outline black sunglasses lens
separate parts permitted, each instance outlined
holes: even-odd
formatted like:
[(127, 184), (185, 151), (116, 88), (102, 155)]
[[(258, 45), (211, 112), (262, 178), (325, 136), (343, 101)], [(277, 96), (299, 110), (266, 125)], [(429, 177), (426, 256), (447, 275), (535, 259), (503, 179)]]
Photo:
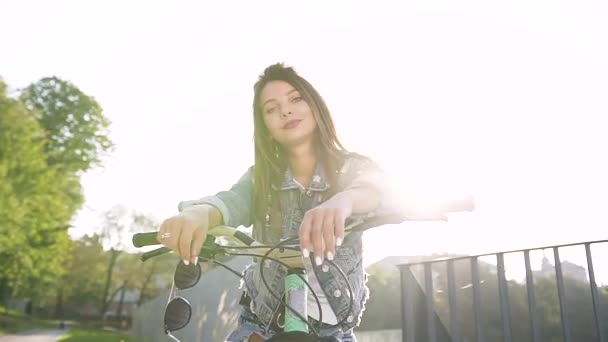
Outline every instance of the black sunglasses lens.
[(191, 319), (192, 311), (190, 304), (182, 297), (177, 297), (171, 301), (166, 308), (164, 320), (165, 325), (165, 329), (169, 331), (175, 331), (181, 329), (187, 325)]
[(176, 287), (180, 289), (185, 289), (190, 288), (197, 284), (202, 274), (202, 270), (199, 264), (195, 265), (191, 263), (188, 265), (186, 265), (180, 260), (175, 273), (174, 279)]

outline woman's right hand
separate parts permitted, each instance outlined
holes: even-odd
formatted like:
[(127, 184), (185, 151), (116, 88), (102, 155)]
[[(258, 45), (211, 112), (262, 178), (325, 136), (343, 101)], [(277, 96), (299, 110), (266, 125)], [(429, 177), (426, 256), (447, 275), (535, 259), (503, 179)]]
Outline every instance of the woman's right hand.
[(187, 266), (190, 262), (196, 264), (198, 261), (198, 256), (206, 238), (209, 227), (210, 219), (210, 211), (215, 209), (206, 205), (199, 205), (187, 208), (178, 214), (165, 220), (161, 225), (157, 237), (158, 242), (168, 247), (183, 260)]

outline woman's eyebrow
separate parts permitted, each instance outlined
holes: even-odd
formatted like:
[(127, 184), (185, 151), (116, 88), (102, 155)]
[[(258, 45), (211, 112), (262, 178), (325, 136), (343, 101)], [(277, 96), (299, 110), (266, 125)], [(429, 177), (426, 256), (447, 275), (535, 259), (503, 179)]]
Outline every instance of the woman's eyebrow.
[(276, 99), (272, 98), (270, 99), (269, 99), (263, 102), (265, 103), (262, 104), (262, 108), (263, 107), (270, 102), (276, 102)]
[[(264, 107), (267, 103), (272, 102), (276, 102), (277, 100), (273, 98), (270, 98), (262, 103), (262, 107)], [(298, 90), (294, 88), (292, 89), (286, 93), (286, 96), (288, 96), (295, 92), (298, 92)]]

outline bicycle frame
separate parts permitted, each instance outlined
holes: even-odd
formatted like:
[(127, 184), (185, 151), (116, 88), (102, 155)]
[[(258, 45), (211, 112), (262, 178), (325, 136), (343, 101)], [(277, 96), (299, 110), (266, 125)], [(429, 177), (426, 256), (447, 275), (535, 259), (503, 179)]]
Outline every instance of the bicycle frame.
[[(318, 338), (315, 329), (310, 330), (311, 326), (307, 319), (308, 296), (312, 294), (318, 302), (317, 297), (308, 283), (304, 267), (303, 255), (296, 244), (297, 238), (283, 240), (275, 246), (266, 246), (233, 227), (225, 226), (218, 226), (208, 230), (208, 235), (199, 257), (203, 261), (212, 262), (223, 267), (229, 267), (217, 260), (222, 256), (250, 256), (279, 262), (290, 270), (284, 280), (285, 284), (284, 319), (283, 332), (267, 341), (276, 341), (287, 340), (291, 341), (298, 335), (300, 339), (307, 335), (311, 337), (310, 341), (330, 341), (332, 340)], [(133, 244), (137, 247), (159, 244), (156, 240), (156, 232), (150, 233), (139, 233), (133, 235)], [(171, 252), (166, 246), (142, 254), (141, 258), (143, 262), (152, 257)], [(348, 225), (344, 230), (346, 235), (364, 220), (358, 220)], [(228, 244), (220, 244), (215, 241), (220, 238), (227, 240)], [(293, 240), (294, 244), (286, 244)], [(319, 311), (321, 314), (321, 308), (319, 303)]]

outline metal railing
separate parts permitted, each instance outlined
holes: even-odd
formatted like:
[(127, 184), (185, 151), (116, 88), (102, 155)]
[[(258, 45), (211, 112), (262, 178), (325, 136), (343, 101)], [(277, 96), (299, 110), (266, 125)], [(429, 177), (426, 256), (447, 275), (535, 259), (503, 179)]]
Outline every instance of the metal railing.
[[(474, 336), (473, 341), (482, 342), (489, 341), (486, 336), (486, 324), (481, 301), (479, 258), (495, 256), (498, 298), (503, 342), (513, 342), (511, 306), (505, 270), (505, 254), (523, 253), (524, 261), (527, 297), (527, 309), (529, 317), (529, 340), (535, 342), (544, 341), (541, 332), (541, 322), (539, 318), (534, 282), (534, 274), (531, 268), (530, 251), (552, 249), (554, 257), (555, 280), (559, 305), (562, 340), (566, 342), (583, 342), (573, 340), (572, 331), (571, 313), (566, 302), (566, 293), (560, 253), (560, 248), (575, 246), (584, 246), (586, 255), (588, 281), (591, 295), (594, 336), (596, 342), (608, 342), (608, 312), (602, 312), (594, 271), (591, 245), (608, 242), (608, 240), (594, 241), (491, 253), (416, 262), (399, 265), (401, 283), (402, 337), (403, 342), (465, 342), (470, 340), (464, 339), (461, 326), (458, 321), (455, 275), (455, 262), (468, 260), (470, 264), (470, 277), (472, 292), (472, 314)], [(449, 311), (449, 324), (444, 325), (437, 313), (433, 287), (433, 266), (445, 266), (447, 275), (447, 307)], [(414, 273), (422, 267), (423, 286), (418, 282)]]

